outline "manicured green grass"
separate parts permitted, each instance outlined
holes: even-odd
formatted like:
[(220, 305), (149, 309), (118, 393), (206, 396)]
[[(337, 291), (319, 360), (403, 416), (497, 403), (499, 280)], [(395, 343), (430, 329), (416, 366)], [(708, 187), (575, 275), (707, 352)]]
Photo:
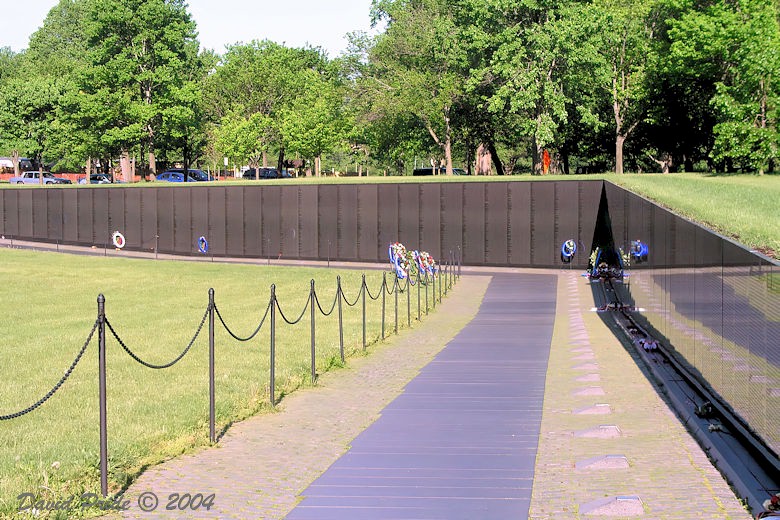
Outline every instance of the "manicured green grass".
[(665, 175), (640, 175), (606, 176), (607, 179), (645, 197), (686, 217), (703, 224), (750, 247), (780, 259), (780, 176), (735, 175), (721, 176), (688, 173)]
[[(209, 287), (215, 288), (215, 302), (228, 325), (240, 336), (248, 336), (259, 323), (269, 301), (269, 286), (275, 282), (277, 297), (286, 316), (292, 320), (300, 314), (309, 296), (310, 280), (314, 279), (322, 306), (329, 311), (334, 300), (337, 274), (341, 275), (343, 290), (351, 303), (359, 296), (361, 271), (122, 259), (0, 249), (0, 273), (3, 308), (0, 318), (0, 377), (5, 383), (0, 394), (0, 416), (26, 408), (49, 391), (73, 361), (96, 320), (97, 294), (105, 294), (107, 318), (130, 349), (143, 359), (156, 364), (167, 363), (180, 354), (194, 334), (207, 308)], [(108, 440), (111, 491), (121, 489), (145, 467), (208, 442), (208, 337), (206, 324), (188, 354), (172, 368), (154, 371), (135, 362), (109, 334), (107, 342)], [(20, 418), (0, 422), (3, 447), (0, 462), (0, 516), (12, 513), (18, 505), (16, 498), (21, 492), (37, 492), (41, 498), (60, 499), (87, 491), (99, 492), (99, 438), (97, 344), (96, 335), (73, 373), (59, 391), (40, 408)], [(235, 421), (269, 408), (269, 320), (254, 340), (240, 344), (228, 335), (216, 319), (216, 388), (217, 432)], [(292, 327), (276, 315), (276, 398), (310, 382), (310, 326), (308, 309), (301, 323)], [(328, 319), (317, 313), (317, 365), (319, 373), (339, 364), (337, 308)], [(362, 353), (362, 317), (360, 301), (354, 308), (343, 305), (347, 356)], [(370, 344), (380, 340), (381, 300), (367, 300), (367, 339)], [(378, 295), (383, 273), (369, 270), (366, 283), (374, 295)], [(394, 320), (394, 296), (387, 296), (386, 333), (392, 335)], [(399, 326), (406, 326), (406, 295), (399, 298)], [(412, 289), (412, 323), (416, 317), (416, 289)]]

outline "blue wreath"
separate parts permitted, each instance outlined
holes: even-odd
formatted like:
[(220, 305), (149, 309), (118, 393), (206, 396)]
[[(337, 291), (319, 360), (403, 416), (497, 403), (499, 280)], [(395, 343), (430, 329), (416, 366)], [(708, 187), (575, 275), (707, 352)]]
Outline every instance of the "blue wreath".
[(397, 256), (394, 261), (394, 265), (396, 272), (397, 276), (399, 279), (403, 279), (406, 277), (406, 273), (403, 268), (401, 262), (402, 260), (400, 256)]
[(640, 242), (642, 241), (636, 240), (638, 241), (632, 241), (631, 246), (631, 255), (638, 264), (647, 260), (649, 252), (649, 248), (647, 244)]
[(199, 237), (197, 243), (198, 249), (200, 253), (204, 254), (208, 253), (209, 247), (209, 245), (207, 240), (204, 236), (200, 236), (202, 237)]
[(576, 242), (571, 239), (567, 239), (563, 244), (561, 248), (561, 258), (563, 262), (568, 263), (570, 262), (576, 253), (577, 249)]

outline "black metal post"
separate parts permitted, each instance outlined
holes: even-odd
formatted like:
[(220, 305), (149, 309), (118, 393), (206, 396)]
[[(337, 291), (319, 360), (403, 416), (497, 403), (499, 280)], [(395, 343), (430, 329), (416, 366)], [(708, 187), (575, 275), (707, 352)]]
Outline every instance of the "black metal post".
[(452, 250), (450, 250), (449, 253), (449, 261), (450, 265), (449, 280), (450, 287), (452, 287), (453, 283), (454, 265), (454, 255)]
[[(439, 301), (441, 304), (442, 298), (442, 281), (440, 277), (439, 279), (438, 287), (439, 297)], [(439, 270), (438, 272), (434, 274), (434, 277), (440, 276), (441, 275), (441, 271)]]
[(315, 346), (315, 282), (313, 278), (311, 281), (310, 296), (310, 323), (311, 329), (310, 333), (311, 341), (311, 376), (312, 384), (314, 384), (316, 380), (316, 369)]
[(385, 338), (385, 316), (386, 310), (385, 312), (386, 306), (386, 271), (383, 275), (383, 280), (381, 289), (382, 295), (382, 307), (381, 330), (381, 334), (383, 341)]
[(428, 295), (429, 291), (428, 287), (429, 283), (428, 277), (428, 273), (426, 271), (425, 278), (425, 313), (427, 317), (429, 310), (429, 297)]
[(433, 307), (435, 310), (436, 304), (436, 274), (432, 272), (431, 277), (432, 281), (433, 299)]
[(421, 272), (417, 271), (417, 318), (419, 322), (421, 319), (421, 278), (420, 273)]
[(275, 320), (275, 312), (277, 303), (275, 293), (275, 284), (271, 284), (270, 309), (270, 402), (272, 407), (275, 407)]
[(366, 351), (366, 283), (365, 274), (363, 274), (362, 277), (361, 293), (362, 299), (362, 332), (363, 350)]
[(449, 272), (448, 267), (449, 267), (447, 263), (445, 263), (444, 268), (444, 274), (443, 279), (444, 277), (444, 295), (447, 295), (448, 289), (448, 280)]
[(339, 331), (339, 340), (340, 356), (342, 363), (345, 361), (344, 347), (343, 334), (343, 324), (342, 303), (342, 299), (343, 295), (341, 285), (341, 280), (340, 276), (337, 276), (337, 291), (338, 309)]
[(214, 298), (215, 292), (213, 288), (209, 288), (209, 293), (209, 376), (209, 430), (210, 434), (209, 439), (212, 444), (216, 442), (215, 421), (215, 309)]
[(406, 277), (406, 284), (407, 308), (407, 327), (411, 327), (410, 301), (411, 283), (411, 275)]
[(98, 344), (99, 378), (99, 405), (100, 469), (101, 491), (104, 498), (108, 495), (107, 472), (108, 472), (107, 451), (107, 414), (106, 391), (106, 345), (105, 322), (105, 298), (103, 294), (99, 294), (97, 301), (98, 305)]
[(398, 279), (397, 275), (394, 279), (394, 331), (397, 336), (398, 333), (398, 298), (399, 286)]
[(458, 266), (457, 277), (460, 278), (461, 276), (462, 256), (461, 246), (458, 246)]

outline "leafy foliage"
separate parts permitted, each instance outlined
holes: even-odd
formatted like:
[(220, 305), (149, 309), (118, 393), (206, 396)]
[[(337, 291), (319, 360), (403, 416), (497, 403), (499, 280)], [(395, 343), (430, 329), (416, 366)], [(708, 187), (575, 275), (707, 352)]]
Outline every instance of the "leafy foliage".
[(22, 54), (0, 48), (0, 153), (15, 151), (61, 167), (78, 167), (89, 157), (107, 160), (149, 154), (150, 166), (157, 156), (166, 161), (194, 161), (207, 155), (213, 163), (225, 156), (239, 164), (283, 166), (285, 158), (375, 163), (374, 171), (408, 172), (419, 160), (472, 169), (477, 165), (477, 153), (489, 153), (497, 173), (542, 172), (542, 154), (550, 152), (557, 172), (575, 169), (662, 170), (775, 171), (778, 161), (777, 109), (780, 68), (780, 8), (777, 1), (753, 0), (373, 0), (372, 19), (385, 28), (377, 37), (352, 32), (350, 50), (331, 61), (320, 48), (291, 48), (264, 39), (232, 45), (221, 55), (199, 49), (196, 29), (184, 0), (60, 0)]

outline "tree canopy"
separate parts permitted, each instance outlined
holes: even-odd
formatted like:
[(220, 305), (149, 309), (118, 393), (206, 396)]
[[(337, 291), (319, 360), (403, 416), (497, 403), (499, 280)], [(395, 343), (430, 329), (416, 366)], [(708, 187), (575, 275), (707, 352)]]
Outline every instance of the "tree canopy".
[(237, 165), (286, 167), (290, 158), (307, 161), (316, 175), (324, 161), (333, 169), (347, 169), (349, 164), (371, 164), (374, 171), (409, 173), (416, 164), (437, 164), (448, 174), (454, 167), (501, 174), (588, 171), (660, 171), (690, 170), (763, 172), (776, 171), (778, 158), (778, 77), (780, 73), (780, 1), (757, 0), (373, 0), (372, 18), (385, 29), (375, 37), (353, 32), (349, 51), (331, 60), (320, 47), (292, 48), (263, 39), (230, 45), (222, 55), (198, 49), (197, 29), (184, 0), (59, 0), (23, 53), (0, 47), (0, 155), (20, 154), (63, 169), (79, 168), (91, 158), (104, 163), (137, 159), (144, 170), (156, 171), (156, 163), (207, 161), (220, 166), (224, 156)]

